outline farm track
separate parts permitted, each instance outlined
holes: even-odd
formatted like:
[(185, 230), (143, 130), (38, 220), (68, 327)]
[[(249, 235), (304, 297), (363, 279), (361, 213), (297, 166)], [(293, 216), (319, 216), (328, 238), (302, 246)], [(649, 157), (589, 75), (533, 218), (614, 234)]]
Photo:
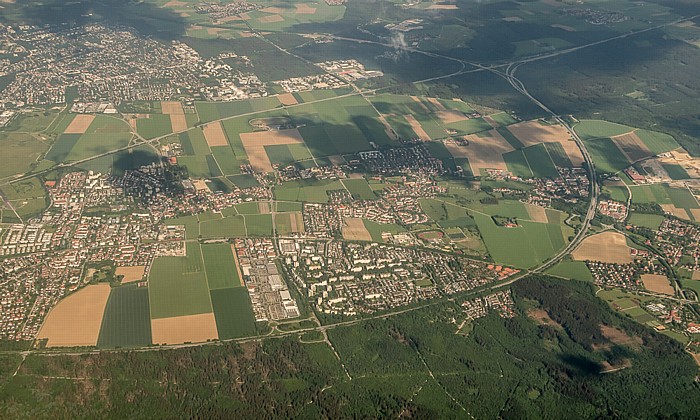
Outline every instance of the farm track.
[[(479, 294), (508, 286), (532, 273), (541, 273), (553, 266), (579, 245), (586, 236), (596, 210), (600, 189), (597, 182), (597, 174), (591, 157), (583, 142), (568, 123), (529, 92), (524, 83), (515, 76), (517, 69), (522, 65), (571, 53), (584, 49), (684, 22), (700, 17), (696, 15), (641, 30), (634, 31), (598, 41), (550, 53), (535, 55), (511, 62), (491, 65), (485, 65), (425, 51), (409, 48), (405, 51), (461, 63), (461, 69), (449, 74), (416, 81), (410, 83), (423, 83), (452, 77), (466, 73), (482, 71), (490, 71), (505, 79), (514, 89), (523, 95), (568, 130), (583, 154), (591, 184), (589, 206), (580, 229), (569, 244), (553, 257), (538, 266), (523, 272), (503, 282), (464, 293), (461, 297)], [(312, 331), (319, 331), (325, 334), (328, 330), (357, 324), (374, 319), (384, 319), (451, 301), (451, 297), (443, 297), (436, 300), (412, 307), (389, 312), (375, 316), (270, 335), (266, 334), (238, 339), (223, 340), (200, 343), (103, 350), (101, 349), (53, 351), (39, 350), (13, 351), (0, 351), (0, 354), (18, 354), (25, 358), (29, 355), (56, 356), (126, 352), (141, 352), (180, 349), (208, 345), (223, 345), (230, 342), (243, 343), (255, 342), (265, 339), (286, 337)], [(145, 144), (153, 147), (155, 143), (166, 137), (188, 131), (189, 129), (146, 140), (136, 134), (142, 141), (85, 159), (67, 164), (60, 164), (53, 168), (2, 182), (0, 187), (58, 169), (74, 166), (95, 159), (124, 151)], [(345, 97), (370, 94), (387, 88), (354, 92), (336, 97), (316, 100), (300, 104), (286, 106), (285, 108), (318, 103)], [(394, 47), (390, 44), (373, 41), (341, 37), (330, 35), (330, 38), (360, 43), (368, 43)], [(259, 114), (262, 110), (210, 121), (225, 121), (230, 119)]]

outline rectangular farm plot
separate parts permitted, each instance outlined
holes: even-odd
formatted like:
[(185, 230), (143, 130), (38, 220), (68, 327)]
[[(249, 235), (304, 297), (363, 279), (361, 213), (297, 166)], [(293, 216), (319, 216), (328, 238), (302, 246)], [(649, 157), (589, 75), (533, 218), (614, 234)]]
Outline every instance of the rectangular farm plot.
[(256, 333), (255, 320), (248, 294), (247, 289), (242, 287), (219, 289), (210, 291), (219, 338), (223, 340), (242, 337), (251, 336)]
[(75, 116), (71, 122), (64, 131), (64, 134), (81, 134), (85, 133), (92, 123), (96, 116), (92, 115), (80, 114)]
[(538, 121), (529, 121), (508, 126), (507, 128), (525, 147), (541, 143), (559, 143), (563, 148), (568, 158), (574, 166), (581, 166), (583, 163), (583, 155), (568, 131), (565, 127), (557, 124), (544, 124)]
[(372, 236), (365, 226), (363, 219), (359, 218), (346, 218), (344, 222), (344, 226), (342, 228), (342, 232), (343, 238), (347, 240), (370, 241), (372, 240)]
[(223, 146), (228, 146), (229, 143), (220, 122), (216, 122), (210, 123), (203, 127), (203, 133), (207, 143), (210, 147)]
[(46, 347), (66, 347), (93, 346), (97, 345), (98, 339), (107, 301), (109, 297), (111, 288), (109, 284), (99, 284), (97, 285), (89, 285), (68, 296), (60, 301), (49, 313), (37, 336), (38, 340), (47, 339)]
[(291, 234), (302, 233), (304, 232), (303, 218), (301, 212), (291, 212), (287, 213), (278, 213), (274, 215), (275, 221), (275, 227), (278, 234), (282, 236)]
[(303, 144), (302, 137), (297, 129), (286, 129), (288, 130), (266, 131), (250, 133), (241, 133), (240, 137), (251, 165), (256, 171), (263, 172), (271, 172), (273, 168), (264, 146), (296, 144)]
[(670, 282), (667, 276), (663, 275), (653, 274), (642, 274), (641, 277), (642, 282), (645, 288), (653, 292), (672, 296), (676, 293)]
[(176, 101), (161, 101), (161, 111), (162, 113), (170, 116), (171, 127), (174, 132), (179, 132), (186, 131), (188, 128), (187, 120), (185, 116), (184, 111), (180, 102)]
[(151, 307), (151, 319), (166, 318), (207, 313), (212, 311), (208, 285), (202, 262), (198, 244), (188, 244), (187, 251), (188, 257), (159, 257), (154, 262), (149, 277), (149, 295)]
[(239, 270), (233, 256), (232, 250), (230, 245), (226, 243), (220, 244), (212, 244), (202, 245), (202, 250), (209, 288), (211, 290), (223, 288), (241, 286), (241, 279), (239, 274)]
[(97, 345), (101, 348), (132, 347), (150, 345), (152, 342), (148, 289), (144, 287), (138, 287), (133, 284), (124, 286), (112, 288), (106, 307)]
[(630, 248), (627, 244), (627, 238), (622, 234), (615, 232), (604, 232), (586, 238), (572, 254), (574, 259), (580, 261), (584, 261), (588, 260), (609, 263), (616, 263), (621, 264), (634, 262), (631, 256)]
[(211, 340), (215, 340), (219, 338), (214, 312), (209, 313), (154, 319), (151, 320), (152, 340), (154, 344), (176, 344), (205, 342)]
[(635, 162), (653, 156), (653, 154), (647, 147), (642, 140), (638, 137), (636, 133), (632, 132), (623, 135), (612, 137), (612, 139), (617, 146), (627, 158), (631, 162)]
[(482, 169), (492, 169), (509, 171), (503, 158), (503, 154), (515, 150), (495, 129), (488, 132), (488, 136), (467, 135), (464, 139), (468, 141), (468, 145), (463, 145), (452, 142), (446, 142), (445, 145), (454, 158), (467, 158), (474, 174), (480, 175)]
[(139, 281), (140, 281), (144, 278), (146, 266), (126, 266), (124, 267), (117, 267), (116, 269), (115, 276), (123, 276), (122, 281), (121, 279), (122, 284)]

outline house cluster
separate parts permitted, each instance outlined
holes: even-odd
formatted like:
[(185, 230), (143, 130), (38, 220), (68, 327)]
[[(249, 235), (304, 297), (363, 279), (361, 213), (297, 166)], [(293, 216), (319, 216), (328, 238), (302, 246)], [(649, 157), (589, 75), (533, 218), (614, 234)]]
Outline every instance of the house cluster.
[(598, 204), (598, 211), (601, 215), (610, 217), (619, 222), (623, 222), (627, 218), (628, 210), (626, 204), (617, 201), (609, 200), (601, 200)]
[[(279, 246), (287, 272), (300, 289), (321, 314), (350, 316), (380, 312), (438, 297), (443, 294), (452, 294), (471, 289), (503, 279), (505, 271), (497, 272), (494, 267), (482, 262), (440, 253), (376, 243), (359, 244), (336, 241), (327, 241), (280, 239)], [(518, 271), (510, 271), (511, 275)]]
[(461, 305), (466, 316), (467, 322), (473, 320), (484, 317), (491, 312), (495, 312), (500, 316), (504, 318), (511, 318), (515, 316), (515, 306), (510, 289), (506, 289), (481, 297), (465, 301)]
[(635, 252), (635, 261), (632, 263), (606, 263), (594, 261), (587, 261), (586, 263), (592, 275), (593, 281), (597, 285), (605, 287), (613, 287), (631, 290), (644, 289), (640, 278), (642, 274), (659, 274), (668, 275), (667, 270), (658, 260), (649, 258), (649, 254), (645, 251), (642, 252)]
[(335, 75), (347, 82), (352, 83), (355, 81), (384, 76), (381, 71), (373, 70), (366, 70), (363, 64), (353, 59), (347, 59), (345, 60), (335, 60), (318, 63), (316, 64), (327, 72)]

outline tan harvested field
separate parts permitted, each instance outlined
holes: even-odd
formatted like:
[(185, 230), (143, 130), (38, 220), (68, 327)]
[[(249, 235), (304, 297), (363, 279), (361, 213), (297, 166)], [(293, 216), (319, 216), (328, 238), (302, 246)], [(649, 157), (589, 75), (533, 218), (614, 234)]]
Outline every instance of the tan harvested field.
[(434, 4), (430, 6), (426, 9), (433, 10), (457, 10), (459, 6), (452, 4)]
[(351, 240), (371, 241), (372, 237), (366, 228), (362, 219), (360, 218), (347, 218), (342, 228), (342, 234), (344, 239)]
[(84, 134), (91, 124), (96, 117), (93, 115), (79, 114), (75, 116), (75, 117), (64, 131), (65, 134)]
[(691, 220), (690, 216), (688, 214), (685, 209), (676, 207), (672, 204), (660, 204), (660, 205), (664, 212), (671, 214), (676, 217), (686, 220)]
[(122, 284), (127, 283), (138, 281), (142, 280), (145, 274), (146, 266), (127, 266), (123, 267), (117, 267), (115, 274), (117, 276), (124, 276), (122, 280)]
[(653, 292), (672, 296), (675, 294), (675, 290), (671, 285), (669, 280), (666, 275), (650, 274), (642, 274), (641, 279), (645, 288)]
[(548, 223), (548, 220), (545, 207), (538, 206), (533, 204), (525, 203), (524, 205), (532, 221), (543, 223)]
[(37, 336), (38, 339), (48, 339), (46, 347), (63, 347), (96, 346), (107, 301), (111, 290), (110, 284), (89, 285), (61, 300), (49, 313)]
[(687, 209), (691, 214), (691, 215), (695, 220), (696, 221), (700, 221), (700, 209)]
[(447, 111), (448, 109), (436, 98), (425, 98), (439, 111)]
[(633, 132), (613, 137), (611, 138), (616, 145), (628, 159), (631, 162), (635, 162), (639, 160), (645, 159), (654, 155), (637, 135)]
[(420, 124), (412, 115), (408, 114), (403, 116), (404, 117), (420, 140), (427, 141), (431, 140), (430, 136), (426, 133)]
[(432, 111), (430, 110), (429, 110), (419, 97), (415, 96), (410, 96), (410, 98), (420, 106), (424, 112), (429, 113)]
[(605, 325), (600, 325), (600, 329), (603, 336), (615, 344), (620, 345), (631, 347), (636, 349), (640, 348), (643, 342), (640, 337), (631, 337), (625, 332), (617, 328)]
[(522, 18), (517, 16), (508, 16), (510, 17), (505, 17), (501, 20), (508, 22), (518, 22), (522, 21)]
[(700, 271), (696, 270), (694, 270), (692, 274), (692, 280), (700, 280)]
[(170, 119), (171, 123), (172, 131), (176, 133), (186, 131), (188, 127), (186, 118), (184, 114), (170, 114)]
[(218, 331), (216, 325), (214, 313), (206, 313), (202, 314), (174, 317), (151, 319), (152, 339), (154, 344), (182, 344), (188, 342), (195, 343), (218, 339)]
[(184, 114), (184, 111), (179, 101), (161, 101), (161, 110), (162, 114), (166, 114), (170, 115), (175, 114)]
[(437, 111), (436, 114), (443, 124), (448, 124), (456, 122), (463, 121), (468, 119), (466, 115), (460, 111), (454, 110), (445, 110), (443, 111)]
[(250, 20), (251, 18), (251, 16), (247, 13), (242, 13), (238, 15), (240, 18), (240, 20)]
[(347, 163), (345, 159), (341, 156), (343, 155), (332, 155), (327, 157), (330, 162), (334, 165), (342, 165)]
[(269, 172), (273, 170), (272, 166), (265, 150), (265, 146), (275, 145), (296, 144), (304, 144), (303, 139), (297, 129), (286, 129), (288, 130), (268, 131), (264, 131), (249, 133), (241, 133), (240, 137), (249, 159), (251, 165), (256, 171)]
[(561, 144), (569, 159), (574, 166), (581, 166), (584, 160), (581, 152), (574, 140), (572, 140), (569, 133), (566, 128), (560, 125), (544, 125), (537, 121), (529, 121), (511, 125), (507, 127), (509, 131), (519, 139), (525, 147), (541, 143), (557, 142)]
[(205, 137), (207, 143), (210, 147), (221, 146), (226, 146), (229, 144), (220, 122), (216, 122), (210, 123), (203, 127), (203, 133)]
[(604, 232), (586, 238), (572, 254), (574, 259), (580, 261), (590, 260), (606, 263), (632, 263), (633, 261), (627, 241), (625, 236), (617, 232)]
[(287, 10), (282, 8), (271, 6), (273, 7), (266, 7), (259, 10), (262, 12), (272, 14), (281, 14), (286, 12)]
[(298, 104), (297, 100), (292, 93), (286, 93), (282, 94), (279, 94), (277, 97), (281, 104), (286, 106)]
[(475, 135), (464, 136), (469, 142), (468, 146), (457, 145), (451, 142), (445, 143), (446, 149), (456, 158), (464, 157), (468, 158), (472, 171), (475, 175), (479, 175), (482, 169), (492, 169), (509, 171), (503, 159), (503, 154), (515, 150), (495, 129), (488, 132), (489, 136), (482, 137)]
[(299, 14), (315, 14), (317, 9), (314, 7), (308, 6), (310, 5), (303, 3), (302, 3), (294, 5), (296, 6), (296, 13)]
[(258, 205), (258, 209), (261, 214), (267, 214), (271, 213), (270, 207), (270, 203), (268, 202), (259, 202)]
[(550, 27), (562, 29), (569, 32), (576, 32), (577, 30), (575, 28), (568, 26), (560, 24), (554, 24)]
[(239, 15), (236, 15), (232, 16), (228, 16), (217, 20), (218, 23), (226, 23), (234, 21), (239, 21), (244, 20), (242, 17), (242, 15), (238, 16)]
[(275, 14), (276, 15), (271, 15), (262, 17), (258, 19), (259, 22), (264, 23), (273, 23), (280, 22), (284, 21), (284, 19), (281, 15)]
[(227, 31), (229, 29), (223, 28), (206, 27), (208, 35), (217, 35), (221, 32)]

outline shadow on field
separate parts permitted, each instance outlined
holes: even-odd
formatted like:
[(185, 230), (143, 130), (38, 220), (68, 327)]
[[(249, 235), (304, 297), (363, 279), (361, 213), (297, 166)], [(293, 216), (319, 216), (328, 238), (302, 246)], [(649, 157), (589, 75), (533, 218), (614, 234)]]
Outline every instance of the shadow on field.
[(178, 38), (184, 35), (187, 23), (180, 15), (167, 8), (163, 8), (151, 3), (122, 0), (104, 0), (100, 1), (88, 0), (69, 2), (62, 0), (49, 0), (45, 1), (29, 0), (12, 4), (6, 4), (6, 13), (0, 19), (9, 22), (15, 20), (37, 25), (59, 25), (63, 24), (74, 25), (84, 25), (97, 22), (115, 25), (123, 25), (135, 28), (141, 33), (163, 40), (170, 40)]

